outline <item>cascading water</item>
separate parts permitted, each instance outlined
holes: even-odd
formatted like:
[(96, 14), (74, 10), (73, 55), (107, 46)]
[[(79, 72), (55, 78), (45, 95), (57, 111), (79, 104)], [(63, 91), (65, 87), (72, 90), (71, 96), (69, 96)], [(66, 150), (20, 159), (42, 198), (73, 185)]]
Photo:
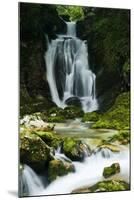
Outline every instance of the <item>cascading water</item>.
[(51, 41), (48, 45), (48, 49), (45, 55), (46, 64), (47, 72), (47, 78), (50, 88), (52, 99), (58, 106), (63, 108), (67, 106), (66, 102), (69, 98), (74, 97), (78, 98), (80, 101), (84, 112), (91, 112), (98, 109), (98, 105), (96, 97), (95, 86), (95, 80), (96, 78), (94, 73), (90, 70), (88, 60), (88, 53), (86, 41), (83, 41), (76, 37), (76, 22), (66, 22), (67, 26), (67, 35), (57, 35), (56, 39)]
[[(121, 152), (115, 153), (107, 149), (104, 150), (106, 151), (98, 151), (94, 153), (90, 156), (86, 156), (84, 162), (73, 162), (73, 163), (75, 167), (75, 173), (70, 173), (66, 176), (60, 177), (47, 186), (47, 187), (43, 185), (39, 176), (29, 167), (25, 165), (25, 167), (23, 171), (23, 174), (22, 185), (25, 185), (26, 190), (28, 193), (27, 197), (28, 196), (35, 194), (42, 195), (63, 194), (71, 193), (74, 190), (78, 188), (88, 186), (88, 187), (102, 180), (104, 180), (103, 175), (102, 177), (104, 167), (109, 166), (114, 163), (119, 162), (121, 169), (121, 171), (119, 175), (121, 177), (128, 182), (129, 182), (129, 152), (128, 148), (123, 149), (125, 150), (121, 150)], [(59, 148), (56, 152), (56, 158), (61, 160), (63, 161), (67, 159), (65, 155), (60, 153), (60, 149)]]

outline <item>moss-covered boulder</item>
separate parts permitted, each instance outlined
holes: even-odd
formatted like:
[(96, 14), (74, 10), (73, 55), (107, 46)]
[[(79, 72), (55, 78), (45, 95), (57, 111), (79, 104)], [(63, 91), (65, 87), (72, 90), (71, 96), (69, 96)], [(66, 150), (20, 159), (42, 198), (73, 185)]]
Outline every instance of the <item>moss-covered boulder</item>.
[(64, 115), (66, 119), (72, 119), (79, 118), (83, 117), (84, 113), (80, 107), (74, 106), (69, 106), (65, 108), (64, 109)]
[(93, 112), (89, 113), (85, 113), (82, 119), (83, 122), (92, 121), (96, 122), (97, 121), (99, 120), (99, 114), (96, 112)]
[(92, 128), (104, 128), (119, 129), (130, 129), (130, 93), (128, 92), (124, 93), (123, 93), (118, 96), (114, 104), (107, 112), (102, 115), (101, 116), (98, 121), (94, 124), (93, 124)]
[(80, 188), (76, 190), (72, 191), (72, 193), (83, 193), (88, 192), (86, 193), (93, 192), (107, 192), (118, 191), (122, 191), (129, 190), (130, 188), (129, 184), (124, 181), (120, 180), (106, 180), (108, 181), (103, 181), (99, 182), (94, 185), (90, 187)]
[(50, 153), (51, 153), (50, 149), (46, 143), (38, 136), (32, 133), (28, 132), (22, 132), (20, 135), (20, 162), (23, 163), (24, 163), (29, 165), (38, 172), (40, 172), (44, 170), (45, 166), (50, 159), (51, 158)]
[(35, 131), (37, 132), (33, 132), (40, 137), (47, 145), (56, 149), (62, 144), (63, 139), (62, 138), (55, 135), (55, 134), (51, 132), (39, 131)]
[(60, 116), (52, 115), (53, 116), (49, 116), (47, 120), (49, 122), (53, 122), (58, 123), (66, 121), (65, 120), (64, 116)]
[(76, 140), (72, 138), (68, 138), (70, 137), (66, 138), (65, 137), (63, 144), (63, 150), (64, 154), (72, 160), (75, 161), (82, 161), (85, 157), (86, 156), (90, 155), (91, 152), (88, 146), (80, 141), (81, 140)]
[(75, 170), (74, 165), (72, 163), (65, 161), (57, 160), (53, 160), (49, 162), (48, 171), (48, 178), (50, 182), (55, 180), (56, 179), (61, 176), (63, 176), (71, 172), (74, 172)]
[(69, 107), (65, 107), (64, 109), (56, 107), (54, 107), (49, 110), (48, 117), (48, 122), (64, 122), (66, 118), (67, 119), (74, 119), (80, 117), (82, 117), (84, 113), (83, 112), (81, 108), (76, 106), (67, 106)]
[(116, 141), (120, 143), (118, 144), (122, 144), (125, 145), (129, 143), (130, 143), (130, 130), (120, 130), (118, 133), (109, 138), (109, 142), (116, 142)]
[(103, 173), (104, 178), (107, 178), (118, 173), (120, 173), (120, 167), (119, 163), (113, 163), (111, 166), (107, 167), (104, 168)]

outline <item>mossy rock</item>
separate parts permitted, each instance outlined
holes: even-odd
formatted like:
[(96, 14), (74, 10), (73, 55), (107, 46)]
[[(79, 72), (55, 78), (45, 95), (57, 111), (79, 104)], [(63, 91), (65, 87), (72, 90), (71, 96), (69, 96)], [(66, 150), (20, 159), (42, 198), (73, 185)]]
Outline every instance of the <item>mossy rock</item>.
[(55, 116), (59, 115), (62, 115), (64, 111), (62, 108), (56, 107), (52, 107), (51, 110), (50, 108), (48, 112), (49, 116), (55, 114), (57, 115)]
[(113, 152), (120, 152), (120, 148), (116, 145), (108, 143), (107, 143), (100, 145), (96, 148), (98, 148), (98, 151), (102, 149), (108, 149)]
[(46, 143), (38, 136), (34, 134), (27, 131), (28, 132), (22, 132), (20, 135), (20, 159), (21, 163), (23, 163), (29, 165), (35, 170), (38, 172), (39, 172), (43, 171), (47, 163), (50, 159), (51, 158), (50, 153), (50, 149)]
[(34, 133), (40, 137), (47, 145), (56, 149), (57, 149), (59, 145), (61, 145), (63, 140), (61, 140), (63, 139), (57, 136), (53, 133), (51, 132), (37, 131), (35, 132)]
[(121, 130), (117, 133), (119, 134), (116, 134), (109, 138), (109, 142), (116, 142), (117, 141), (121, 144), (125, 145), (129, 143), (130, 143), (130, 130)]
[(107, 167), (106, 166), (103, 171), (103, 175), (106, 179), (107, 178), (118, 173), (120, 173), (120, 167), (119, 163), (113, 163), (111, 166)]
[(79, 140), (76, 140), (72, 138), (67, 137), (69, 138), (65, 138), (63, 144), (63, 153), (72, 160), (75, 161), (82, 161), (85, 157), (85, 155), (90, 155), (91, 152), (88, 146), (84, 144)]
[(52, 122), (59, 123), (66, 121), (65, 120), (64, 116), (49, 116), (47, 120), (48, 122)]
[(129, 184), (123, 181), (119, 180), (110, 180), (108, 181), (103, 181), (96, 184), (90, 188), (91, 192), (99, 192), (106, 191), (104, 192), (118, 191), (129, 190)]
[(97, 122), (93, 124), (92, 128), (101, 128), (118, 129), (118, 130), (125, 129), (130, 129), (130, 93), (128, 92), (124, 93), (123, 93), (118, 96), (114, 104), (107, 112), (102, 115), (101, 116)]
[(58, 178), (58, 177), (66, 175), (71, 172), (74, 172), (75, 170), (74, 165), (72, 163), (65, 161), (57, 160), (53, 160), (49, 162), (48, 169), (48, 180), (51, 182)]
[(96, 112), (92, 112), (90, 113), (85, 113), (82, 119), (83, 122), (92, 121), (96, 122), (97, 121), (99, 120), (99, 115), (101, 115)]
[(83, 193), (96, 192), (94, 193), (99, 192), (106, 192), (119, 191), (123, 191), (130, 190), (130, 188), (129, 184), (124, 181), (120, 180), (106, 180), (108, 181), (103, 181), (99, 182), (94, 185), (90, 187), (86, 187), (77, 189), (71, 192), (74, 193)]
[(73, 106), (69, 106), (65, 108), (64, 109), (64, 115), (66, 119), (72, 119), (79, 118), (83, 117), (84, 113), (82, 109), (79, 107)]

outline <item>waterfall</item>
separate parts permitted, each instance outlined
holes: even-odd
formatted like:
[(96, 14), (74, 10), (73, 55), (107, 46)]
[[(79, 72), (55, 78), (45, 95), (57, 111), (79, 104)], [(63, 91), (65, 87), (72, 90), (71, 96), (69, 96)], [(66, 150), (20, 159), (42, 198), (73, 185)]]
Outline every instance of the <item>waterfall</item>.
[(94, 111), (98, 109), (98, 105), (96, 97), (95, 86), (95, 82), (96, 76), (91, 70), (88, 61), (88, 54), (87, 45), (86, 41), (83, 41), (76, 37), (76, 22), (66, 22), (67, 26), (67, 31), (66, 35), (57, 35), (57, 38), (48, 43), (48, 48), (45, 54), (46, 65), (47, 73), (47, 78), (49, 85), (52, 99), (56, 104), (59, 107), (63, 108), (67, 106), (66, 103), (67, 100), (72, 97), (76, 97), (81, 103), (84, 112), (90, 112)]

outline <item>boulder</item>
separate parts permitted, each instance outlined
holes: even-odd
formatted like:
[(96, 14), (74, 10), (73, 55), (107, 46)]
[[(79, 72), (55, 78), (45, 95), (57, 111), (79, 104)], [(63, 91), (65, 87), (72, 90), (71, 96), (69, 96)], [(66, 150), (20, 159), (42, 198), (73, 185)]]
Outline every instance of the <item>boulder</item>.
[(67, 175), (68, 173), (76, 171), (75, 170), (74, 165), (72, 163), (65, 161), (57, 160), (53, 160), (49, 162), (48, 171), (48, 178), (50, 182), (54, 181), (56, 179), (61, 176)]
[(120, 167), (119, 163), (113, 163), (111, 166), (107, 167), (104, 168), (103, 173), (104, 178), (107, 178), (120, 172)]
[(53, 133), (51, 132), (37, 131), (34, 133), (39, 136), (47, 145), (54, 148), (55, 149), (56, 149), (60, 146), (62, 142), (62, 138), (61, 138), (57, 136)]
[(64, 142), (63, 143), (63, 153), (69, 158), (74, 161), (80, 161), (84, 160), (85, 157), (90, 155), (91, 153), (91, 151), (87, 145), (83, 143), (80, 140), (76, 140), (72, 138), (67, 137), (69, 138), (65, 138)]
[(26, 164), (32, 167), (35, 171), (40, 172), (44, 171), (44, 169), (46, 165), (51, 158), (51, 148), (38, 136), (34, 134), (27, 131), (28, 132), (22, 132), (20, 135), (20, 161), (21, 163)]

